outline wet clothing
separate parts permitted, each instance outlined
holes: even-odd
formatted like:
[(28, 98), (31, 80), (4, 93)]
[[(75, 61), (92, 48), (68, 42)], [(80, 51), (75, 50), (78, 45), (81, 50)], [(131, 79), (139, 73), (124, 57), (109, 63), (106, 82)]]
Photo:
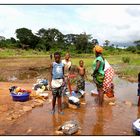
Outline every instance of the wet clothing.
[(64, 65), (61, 61), (60, 63), (53, 62), (52, 68), (53, 66), (52, 71), (52, 79), (63, 79), (63, 74), (64, 76), (63, 69)]
[(93, 80), (96, 84), (98, 89), (99, 88), (103, 86), (104, 74), (105, 76), (104, 69), (105, 62), (102, 57), (103, 56), (99, 56), (97, 57), (96, 58), (93, 63), (93, 70), (97, 69), (96, 68), (96, 65), (97, 61), (100, 61), (100, 66), (98, 70), (93, 76)]
[(58, 88), (52, 88), (52, 93), (53, 97), (61, 97), (62, 96), (63, 88), (62, 86)]
[(82, 90), (85, 91), (85, 81), (84, 77), (79, 75), (77, 78), (77, 82), (76, 80), (78, 90)]

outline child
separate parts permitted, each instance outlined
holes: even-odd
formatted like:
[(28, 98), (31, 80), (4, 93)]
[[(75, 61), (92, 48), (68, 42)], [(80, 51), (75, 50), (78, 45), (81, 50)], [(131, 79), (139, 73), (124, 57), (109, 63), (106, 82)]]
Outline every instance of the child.
[(139, 71), (138, 78), (138, 95), (139, 97), (138, 102), (138, 106), (140, 106), (140, 73)]
[(70, 60), (70, 54), (68, 53), (66, 53), (64, 61), (63, 59), (62, 62), (64, 65), (64, 72), (65, 76), (68, 76), (70, 69), (72, 64)]
[(61, 99), (63, 87), (64, 77), (64, 66), (62, 62), (61, 61), (61, 57), (59, 52), (55, 52), (54, 55), (55, 62), (52, 63), (51, 70), (51, 85), (50, 85), (52, 89), (53, 100), (52, 101), (52, 114), (56, 113), (55, 112), (55, 109), (56, 97), (58, 101), (58, 113), (63, 114), (65, 113), (62, 112), (61, 103)]
[(83, 60), (80, 60), (79, 63), (79, 67), (77, 68), (78, 72), (77, 84), (77, 88), (78, 90), (82, 90), (85, 91), (85, 75), (86, 77), (85, 72), (84, 64)]
[(68, 77), (70, 70), (72, 64), (70, 60), (70, 54), (68, 53), (66, 53), (64, 61), (63, 59), (62, 62), (64, 65), (64, 69), (65, 83), (65, 89), (67, 89), (68, 79), (69, 81)]

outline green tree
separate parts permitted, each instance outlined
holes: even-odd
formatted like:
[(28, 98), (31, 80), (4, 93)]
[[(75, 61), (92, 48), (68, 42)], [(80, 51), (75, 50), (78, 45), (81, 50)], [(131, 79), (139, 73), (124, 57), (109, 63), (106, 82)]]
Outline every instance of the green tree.
[(88, 50), (88, 49), (90, 42), (91, 38), (92, 39), (91, 35), (87, 35), (86, 33), (82, 33), (84, 34), (77, 35), (76, 40), (76, 44), (75, 42), (76, 50), (79, 52), (77, 53), (82, 53), (82, 52), (86, 53)]
[(92, 43), (94, 47), (96, 45), (99, 44), (98, 40), (96, 39), (92, 39)]
[(39, 30), (37, 34), (40, 38), (41, 39), (40, 43), (42, 44), (43, 42), (43, 46), (47, 47), (46, 48), (46, 51), (48, 51), (52, 48), (56, 47), (58, 48), (65, 49), (63, 48), (64, 46), (64, 35), (58, 30), (54, 28), (50, 29), (52, 28), (47, 29), (47, 30), (43, 28)]
[(109, 46), (110, 42), (109, 40), (105, 40), (105, 41), (104, 45), (107, 46)]
[(12, 43), (14, 44), (17, 43), (16, 39), (12, 37), (10, 38), (11, 42)]
[(27, 46), (33, 49), (35, 49), (37, 44), (38, 44), (39, 40), (39, 38), (32, 33), (32, 31), (26, 28), (20, 28), (16, 30), (16, 34), (17, 40), (18, 38), (21, 45), (22, 46)]

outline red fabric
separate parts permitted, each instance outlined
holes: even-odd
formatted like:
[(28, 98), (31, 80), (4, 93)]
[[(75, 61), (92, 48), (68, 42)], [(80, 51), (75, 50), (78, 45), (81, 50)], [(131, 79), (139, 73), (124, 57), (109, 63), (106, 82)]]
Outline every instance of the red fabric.
[(105, 75), (105, 77), (103, 83), (103, 90), (104, 92), (108, 92), (108, 90), (110, 90), (113, 83), (114, 70), (111, 66), (110, 68), (106, 70)]
[(69, 73), (68, 78), (74, 78), (78, 75), (74, 74), (70, 74)]

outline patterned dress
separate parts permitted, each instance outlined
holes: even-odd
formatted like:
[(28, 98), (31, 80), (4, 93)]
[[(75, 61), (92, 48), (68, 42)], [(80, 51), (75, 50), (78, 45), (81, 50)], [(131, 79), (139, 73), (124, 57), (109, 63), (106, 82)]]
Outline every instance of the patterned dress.
[(114, 70), (111, 66), (105, 70), (105, 75), (103, 83), (103, 90), (106, 94), (112, 87), (113, 89), (114, 84), (113, 86), (113, 82)]
[(82, 90), (85, 91), (85, 81), (84, 77), (79, 75), (77, 78), (77, 81), (76, 82), (78, 90)]

